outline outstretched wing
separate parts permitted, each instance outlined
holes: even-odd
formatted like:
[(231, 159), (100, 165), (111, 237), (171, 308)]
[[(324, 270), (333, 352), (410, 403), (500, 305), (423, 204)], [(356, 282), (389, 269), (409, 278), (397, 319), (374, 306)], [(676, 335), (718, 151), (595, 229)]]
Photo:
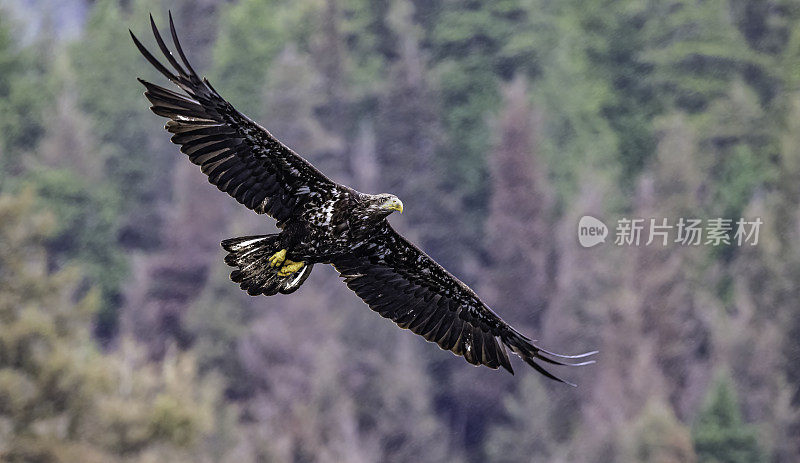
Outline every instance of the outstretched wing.
[(518, 355), (529, 365), (549, 378), (566, 383), (543, 368), (538, 362), (578, 366), (595, 362), (591, 360), (578, 363), (567, 363), (559, 359), (582, 359), (597, 352), (593, 352), (572, 356), (565, 356), (544, 350), (510, 326), (481, 301), (471, 289), (448, 272), (427, 255), (392, 229), (387, 222), (366, 245), (354, 250), (353, 254), (332, 262), (348, 286), (376, 312), (394, 321), (400, 328), (408, 329), (441, 347), (463, 357), (472, 365), (485, 365), (494, 369), (501, 366), (513, 374), (507, 348)]
[(174, 134), (170, 140), (181, 146), (181, 151), (208, 176), (210, 182), (249, 208), (259, 213), (266, 213), (275, 218), (280, 226), (298, 209), (316, 195), (323, 195), (338, 186), (314, 167), (275, 138), (265, 129), (238, 111), (217, 92), (205, 78), (201, 80), (189, 63), (180, 45), (170, 12), (169, 18), (172, 41), (183, 64), (179, 63), (166, 46), (151, 16), (150, 21), (158, 46), (173, 69), (169, 69), (156, 59), (131, 32), (131, 36), (138, 49), (151, 64), (186, 94), (178, 93), (139, 79), (146, 88), (145, 96), (150, 100), (152, 112), (169, 119), (165, 128)]

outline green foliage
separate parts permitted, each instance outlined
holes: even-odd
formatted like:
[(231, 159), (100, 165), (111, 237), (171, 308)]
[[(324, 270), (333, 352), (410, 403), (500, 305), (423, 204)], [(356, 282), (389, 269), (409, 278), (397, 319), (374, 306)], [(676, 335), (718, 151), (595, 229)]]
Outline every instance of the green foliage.
[[(619, 138), (628, 134), (616, 133), (605, 115), (616, 101), (608, 69), (625, 69), (621, 66), (600, 65), (601, 55), (592, 60), (591, 47), (603, 48), (602, 43), (615, 35), (612, 28), (584, 27), (581, 20), (592, 23), (591, 18), (605, 9), (599, 5), (589, 6), (582, 2), (561, 2), (535, 1), (528, 5), (528, 16), (536, 18), (537, 43), (542, 44), (541, 75), (532, 82), (532, 97), (543, 116), (543, 133), (540, 148), (556, 190), (558, 207), (563, 208), (579, 191), (579, 181), (588, 171), (595, 175), (607, 176), (614, 183), (626, 181), (620, 175), (620, 164), (617, 160)], [(616, 15), (604, 18), (614, 25)]]
[[(792, 0), (599, 0), (262, 0), (169, 2), (188, 56), (223, 95), (337, 180), (400, 194), (409, 212), (392, 223), (486, 298), (510, 321), (540, 325), (529, 332), (556, 349), (584, 341), (604, 352), (597, 366), (585, 369), (577, 391), (546, 387), (540, 377), (475, 370), (374, 315), (321, 268), (297, 294), (251, 299), (230, 283), (216, 242), (233, 221), (234, 236), (259, 232), (263, 217), (245, 218), (207, 199), (198, 174), (170, 144), (134, 76), (166, 84), (137, 52), (126, 33), (129, 27), (152, 48), (147, 12), (163, 27), (167, 12), (153, 0), (92, 1), (82, 35), (65, 44), (48, 36), (47, 19), (24, 34), (0, 14), (0, 191), (29, 191), (0, 199), (0, 449), (3, 461), (298, 461), (381, 460), (606, 461), (797, 461), (800, 447), (790, 438), (800, 426), (797, 361), (799, 353), (797, 207), (800, 202), (799, 101), (795, 89), (800, 81), (800, 9)], [(585, 253), (574, 244), (574, 226), (581, 214), (614, 212), (670, 217), (765, 217), (758, 248), (625, 249), (606, 246)], [(735, 356), (741, 404), (726, 377), (715, 383), (700, 414), (694, 392), (707, 384), (711, 358)], [(93, 326), (108, 335), (121, 306), (123, 324), (102, 355), (90, 339)], [(529, 85), (501, 103), (501, 89), (518, 75)], [(739, 407), (774, 436), (761, 444), (753, 427), (743, 422)], [(502, 107), (533, 107), (503, 124)], [(519, 175), (530, 163), (536, 176)], [(686, 422), (698, 415), (690, 435)]]
[(534, 73), (538, 62), (535, 49), (521, 44), (536, 42), (528, 11), (516, 0), (485, 2), (465, 0), (442, 3), (435, 25), (428, 35), (437, 87), (443, 129), (446, 135), (446, 141), (437, 152), (437, 161), (448, 172), (443, 188), (452, 192), (453, 197), (462, 203), (465, 214), (459, 227), (464, 233), (463, 243), (474, 246), (479, 242), (482, 231), (481, 222), (488, 208), (488, 174), (486, 158), (492, 142), (488, 125), (489, 117), (500, 107), (499, 83), (519, 72)]
[(217, 372), (226, 379), (226, 393), (233, 397), (239, 397), (247, 395), (252, 387), (251, 380), (247, 374), (235, 349), (238, 341), (244, 337), (247, 332), (247, 327), (253, 320), (252, 315), (248, 313), (245, 302), (237, 286), (230, 284), (228, 268), (218, 268), (213, 273), (203, 292), (193, 305), (187, 320), (187, 328), (196, 341), (194, 347), (201, 373)]
[(9, 16), (0, 5), (0, 135), (0, 190), (5, 185), (4, 176), (21, 172), (23, 155), (33, 150), (44, 131), (43, 111), (50, 96), (50, 86), (46, 78), (47, 67), (43, 56), (34, 52), (33, 48), (23, 48), (12, 38), (13, 24), (8, 20)]
[(269, 67), (289, 40), (307, 38), (314, 25), (315, 1), (292, 2), (283, 0), (245, 0), (224, 10), (220, 20), (219, 35), (213, 50), (214, 66), (214, 84), (240, 111), (255, 116), (261, 114), (261, 99), (252, 97), (259, 94)]
[(692, 437), (698, 457), (700, 462), (714, 462), (739, 463), (765, 461), (763, 451), (758, 442), (758, 435), (755, 429), (743, 421), (738, 400), (730, 377), (721, 373), (716, 379), (706, 398), (705, 404), (694, 424), (692, 431)]
[(532, 71), (537, 63), (537, 47), (530, 46), (531, 41), (536, 41), (536, 36), (524, 3), (518, 0), (502, 0), (489, 3), (471, 0), (463, 0), (444, 5), (438, 24), (433, 30), (431, 41), (438, 59), (446, 58), (458, 60), (467, 59), (472, 57), (483, 62), (489, 70), (503, 78), (508, 79), (518, 70), (525, 69)]
[[(554, 411), (552, 407), (552, 401), (546, 396), (549, 392), (542, 386), (541, 382), (531, 375), (521, 377), (516, 392), (507, 396), (503, 402), (504, 411), (506, 416), (504, 420), (491, 426), (486, 437), (484, 450), (490, 461), (503, 462), (534, 461), (547, 461), (553, 459), (559, 452), (557, 436), (548, 424), (549, 418)], [(527, 438), (526, 433), (533, 429), (542, 430), (547, 430), (544, 434), (538, 433), (535, 438)]]
[(54, 213), (57, 225), (47, 247), (60, 264), (72, 263), (81, 265), (90, 282), (101, 291), (102, 305), (98, 321), (100, 325), (113, 330), (116, 322), (116, 306), (120, 297), (122, 280), (127, 274), (127, 260), (117, 244), (119, 212), (121, 204), (116, 191), (108, 185), (97, 185), (90, 189), (74, 170), (63, 169), (34, 172), (31, 182), (36, 185), (41, 207)]
[(388, 0), (347, 0), (342, 2), (343, 16), (341, 31), (352, 55), (356, 70), (354, 77), (358, 84), (370, 87), (374, 86), (375, 81), (385, 69), (386, 63), (397, 59), (400, 53), (399, 46), (400, 38), (397, 33), (391, 26), (389, 18), (393, 6), (403, 2)]
[(652, 401), (644, 409), (640, 417), (633, 423), (632, 428), (622, 438), (627, 441), (627, 446), (620, 461), (670, 463), (693, 462), (697, 459), (694, 450), (689, 428), (679, 422), (670, 408), (664, 404), (660, 404)]
[(662, 104), (646, 78), (652, 71), (652, 65), (641, 60), (642, 50), (648, 45), (644, 31), (646, 19), (643, 2), (627, 0), (620, 2), (586, 4), (578, 2), (569, 10), (576, 23), (571, 25), (571, 29), (582, 31), (583, 38), (577, 44), (582, 50), (589, 65), (588, 71), (601, 79), (609, 87), (597, 89), (603, 91), (590, 98), (600, 103), (599, 114), (614, 132), (617, 139), (616, 162), (621, 168), (619, 180), (623, 188), (632, 188), (635, 179), (647, 163), (655, 149), (655, 138), (652, 127), (652, 117), (662, 109)]
[(158, 227), (160, 220), (155, 207), (158, 196), (170, 191), (167, 173), (173, 157), (160, 152), (157, 147), (166, 145), (166, 137), (158, 138), (159, 142), (151, 141), (153, 133), (161, 124), (152, 119), (152, 114), (146, 110), (146, 101), (142, 95), (142, 87), (134, 78), (138, 76), (152, 81), (155, 74), (133, 45), (127, 32), (129, 27), (141, 33), (149, 30), (146, 21), (148, 10), (157, 11), (148, 0), (133, 2), (131, 15), (125, 15), (116, 1), (102, 0), (93, 6), (86, 28), (87, 40), (73, 46), (70, 51), (81, 107), (93, 121), (96, 138), (105, 146), (109, 153), (106, 161), (105, 172), (126, 199), (120, 236), (123, 246), (131, 248), (154, 249), (159, 242)]
[(538, 63), (532, 47), (519, 46), (534, 39), (531, 26), (527, 21), (528, 14), (516, 0), (504, 0), (492, 2), (460, 1), (445, 4), (430, 39), (438, 70), (445, 127), (448, 133), (448, 146), (442, 154), (444, 160), (452, 169), (450, 174), (454, 187), (468, 194), (482, 211), (487, 206), (478, 199), (486, 192), (486, 169), (484, 157), (490, 146), (487, 116), (499, 107), (500, 96), (498, 88), (499, 79), (507, 79), (520, 70), (527, 70)]
[(0, 418), (8, 424), (0, 429), (0, 455), (4, 461), (116, 461), (125, 458), (146, 461), (171, 459), (169, 455), (187, 454), (195, 445), (203, 444), (200, 437), (207, 429), (217, 390), (212, 383), (197, 379), (194, 358), (184, 355), (172, 355), (160, 364), (146, 362), (133, 344), (126, 342), (117, 354), (109, 357), (98, 352), (89, 333), (91, 315), (98, 308), (99, 294), (94, 290), (80, 290), (78, 268), (71, 267), (49, 274), (45, 242), (55, 229), (52, 215), (36, 212), (36, 199), (29, 189), (17, 196), (0, 195), (0, 308)]
[(751, 0), (732, 0), (730, 4), (731, 14), (736, 25), (747, 41), (750, 47), (762, 53), (773, 54), (781, 54), (789, 44), (793, 26), (797, 20), (800, 10), (797, 4), (791, 0), (779, 0), (768, 3)]
[(769, 60), (752, 51), (733, 23), (725, 0), (698, 2), (683, 0), (676, 0), (667, 2), (659, 2), (648, 14), (648, 22), (643, 26), (649, 47), (642, 55), (645, 62), (654, 66), (649, 82), (672, 104), (689, 111), (701, 111), (715, 98), (724, 95), (731, 81), (738, 77), (756, 72), (769, 73)]
[(129, 28), (145, 38), (150, 26), (146, 21), (148, 5), (145, 1), (134, 2), (135, 14), (124, 14), (122, 8), (115, 1), (101, 0), (94, 5), (86, 26), (87, 40), (74, 45), (70, 51), (82, 106), (94, 119), (94, 125), (98, 138), (104, 142), (109, 142), (129, 150), (145, 137), (144, 130), (151, 130), (154, 125), (147, 112), (142, 111), (142, 86), (135, 80), (137, 76), (151, 80), (158, 74), (145, 66), (146, 62), (133, 45), (128, 34)]
[(777, 166), (774, 161), (778, 155), (778, 141), (769, 129), (770, 122), (752, 88), (740, 81), (732, 83), (726, 93), (711, 103), (706, 111), (695, 116), (695, 124), (702, 135), (699, 141), (701, 151), (699, 155), (710, 159), (712, 193), (710, 205), (715, 212), (731, 217), (741, 217), (746, 206), (757, 188), (769, 187), (778, 175)]

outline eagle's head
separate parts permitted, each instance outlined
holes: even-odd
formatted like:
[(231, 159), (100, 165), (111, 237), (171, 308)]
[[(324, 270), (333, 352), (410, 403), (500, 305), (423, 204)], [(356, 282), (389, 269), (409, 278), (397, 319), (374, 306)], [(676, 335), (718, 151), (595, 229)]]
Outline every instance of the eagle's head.
[(368, 201), (367, 210), (369, 214), (375, 217), (383, 218), (386, 217), (395, 211), (403, 212), (403, 204), (397, 196), (386, 193), (375, 195), (370, 195)]

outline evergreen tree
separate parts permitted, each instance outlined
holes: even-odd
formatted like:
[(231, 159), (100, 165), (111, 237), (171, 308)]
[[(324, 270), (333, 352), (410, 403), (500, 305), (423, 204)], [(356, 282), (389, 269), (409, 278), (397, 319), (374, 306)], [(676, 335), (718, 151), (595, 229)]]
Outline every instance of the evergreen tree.
[(778, 0), (768, 3), (761, 2), (756, 0), (732, 0), (730, 4), (731, 15), (734, 22), (752, 49), (764, 54), (776, 55), (782, 53), (790, 43), (792, 33), (792, 26), (798, 21), (800, 12), (795, 3), (790, 0)]
[(192, 351), (196, 355), (201, 373), (206, 374), (214, 372), (225, 378), (224, 388), (227, 398), (234, 400), (241, 400), (251, 397), (257, 389), (254, 377), (247, 373), (238, 346), (248, 333), (248, 328), (258, 317), (257, 302), (248, 296), (230, 281), (228, 268), (217, 267), (212, 270), (202, 293), (192, 303), (186, 317), (185, 327), (193, 340)]
[(695, 2), (684, 0), (673, 0), (655, 4), (648, 13), (648, 22), (643, 26), (647, 44), (640, 58), (654, 67), (648, 80), (669, 104), (688, 111), (701, 111), (715, 98), (724, 95), (732, 81), (760, 70), (767, 72), (763, 61), (749, 47), (735, 25), (726, 1), (718, 0)]
[[(800, 96), (795, 93), (790, 99), (790, 109), (787, 115), (787, 129), (782, 135), (781, 164), (779, 183), (779, 194), (782, 199), (776, 199), (774, 207), (775, 238), (780, 244), (766, 248), (772, 259), (765, 260), (765, 267), (770, 272), (769, 277), (762, 280), (775, 287), (759, 287), (767, 298), (763, 301), (764, 307), (780, 307), (783, 315), (778, 317), (780, 325), (787, 331), (782, 341), (782, 369), (785, 373), (789, 383), (795, 387), (790, 392), (792, 399), (791, 403), (794, 410), (781, 410), (793, 417), (790, 434), (796, 434), (800, 429), (800, 413), (796, 412), (800, 404), (800, 374), (795, 366), (797, 358), (800, 358), (800, 312), (795, 302), (799, 288), (795, 283), (800, 276), (800, 252), (796, 244), (800, 238), (798, 231), (792, 224), (797, 222), (778, 219), (798, 214), (795, 205), (800, 199)], [(800, 445), (788, 438), (793, 455), (800, 455)]]
[(484, 451), (489, 460), (495, 462), (554, 461), (563, 451), (559, 448), (560, 444), (558, 431), (553, 429), (551, 418), (557, 412), (552, 401), (547, 396), (549, 392), (539, 380), (531, 375), (521, 376), (515, 392), (506, 395), (503, 400), (504, 417), (499, 421), (491, 425), (484, 440)]
[(264, 106), (261, 117), (272, 133), (335, 180), (343, 181), (350, 167), (347, 158), (344, 154), (349, 146), (347, 133), (339, 132), (325, 124), (319, 115), (320, 109), (328, 104), (329, 96), (325, 88), (325, 79), (316, 66), (311, 53), (302, 50), (292, 42), (280, 53), (270, 65), (260, 93)]
[(366, 337), (358, 343), (347, 343), (346, 350), (353, 353), (347, 357), (352, 358), (365, 350), (368, 343), (374, 350), (377, 345), (379, 354), (344, 367), (352, 376), (362, 372), (363, 380), (351, 387), (345, 394), (357, 398), (354, 405), (359, 430), (379, 443), (377, 461), (459, 461), (464, 457), (453, 443), (454, 439), (444, 417), (436, 412), (433, 393), (435, 385), (427, 372), (425, 363), (420, 361), (430, 346), (411, 337), (409, 333), (399, 332), (392, 326), (379, 320), (373, 320), (382, 325), (374, 327), (372, 336)]
[(13, 39), (14, 26), (4, 5), (0, 5), (0, 190), (6, 189), (12, 175), (20, 174), (23, 170), (23, 156), (34, 150), (45, 129), (44, 110), (49, 98), (50, 85), (45, 74), (48, 70), (45, 64), (46, 60), (43, 53), (35, 53), (32, 48), (24, 48)]
[(689, 429), (678, 421), (668, 406), (653, 401), (646, 406), (641, 415), (633, 424), (630, 429), (625, 430), (622, 440), (627, 442), (620, 461), (627, 462), (684, 463), (690, 463), (698, 461), (693, 448)]
[(545, 245), (554, 232), (549, 222), (552, 204), (547, 192), (545, 167), (538, 158), (538, 140), (540, 128), (534, 125), (536, 116), (528, 104), (527, 83), (521, 75), (505, 90), (504, 107), (497, 125), (496, 145), (488, 160), (491, 169), (492, 195), (489, 214), (486, 246), (490, 257), (491, 272), (486, 295), (492, 306), (500, 308), (509, 316), (526, 317), (536, 326), (550, 296), (552, 275), (548, 270), (552, 263), (551, 257), (552, 250)]
[[(708, 378), (710, 354), (706, 349), (711, 330), (704, 321), (706, 308), (699, 302), (705, 292), (702, 288), (714, 288), (717, 280), (706, 273), (711, 265), (708, 255), (698, 250), (673, 244), (678, 235), (674, 227), (666, 245), (661, 237), (654, 233), (651, 244), (641, 246), (629, 252), (635, 258), (630, 278), (635, 279), (636, 311), (641, 317), (641, 337), (655, 343), (653, 355), (659, 367), (670, 380), (665, 386), (669, 402), (678, 418), (685, 419), (697, 398), (689, 392), (699, 388)], [(657, 149), (650, 169), (642, 174), (634, 198), (634, 217), (655, 218), (655, 226), (663, 225), (661, 217), (667, 218), (669, 225), (675, 227), (675, 221), (681, 218), (703, 216), (706, 206), (698, 201), (698, 192), (708, 187), (706, 176), (699, 174), (708, 166), (698, 144), (699, 136), (693, 129), (685, 115), (678, 114), (658, 119), (655, 123), (659, 137)], [(650, 242), (650, 234), (642, 233), (642, 244)]]
[(263, 116), (263, 101), (258, 97), (261, 93), (262, 84), (271, 65), (290, 39), (307, 37), (307, 32), (315, 25), (312, 20), (315, 10), (311, 2), (290, 2), (283, 0), (244, 0), (225, 9), (220, 17), (219, 34), (213, 49), (214, 70), (212, 74), (215, 87), (221, 89), (223, 96), (241, 111), (253, 117)]
[(393, 62), (400, 58), (400, 51), (398, 31), (393, 27), (389, 18), (394, 7), (402, 2), (390, 0), (345, 0), (340, 2), (340, 7), (343, 11), (343, 17), (341, 23), (341, 30), (357, 70), (353, 78), (358, 86), (365, 86), (369, 88), (374, 88), (377, 77), (383, 75), (386, 70), (386, 64)]
[(735, 218), (742, 217), (744, 209), (757, 190), (773, 183), (778, 173), (778, 167), (773, 160), (778, 157), (779, 141), (775, 133), (771, 131), (772, 118), (767, 116), (753, 89), (742, 81), (736, 81), (731, 84), (725, 94), (711, 102), (706, 111), (695, 116), (694, 125), (702, 135), (699, 144), (699, 156), (708, 167), (708, 208), (715, 216)]
[(147, 0), (133, 1), (131, 15), (126, 15), (116, 1), (103, 0), (94, 4), (85, 31), (86, 39), (74, 45), (70, 51), (76, 78), (79, 102), (93, 122), (93, 130), (98, 140), (108, 151), (105, 172), (125, 200), (119, 237), (121, 246), (130, 249), (156, 249), (160, 241), (161, 218), (157, 204), (170, 194), (169, 171), (175, 156), (171, 149), (167, 154), (168, 138), (156, 130), (160, 125), (146, 109), (146, 101), (142, 96), (142, 88), (136, 76), (155, 81), (155, 72), (147, 66), (127, 34), (127, 28), (145, 30), (148, 9), (158, 13)]
[(58, 220), (56, 230), (48, 241), (51, 263), (60, 267), (68, 262), (79, 263), (84, 271), (88, 285), (98, 287), (101, 295), (101, 307), (98, 313), (97, 334), (106, 339), (115, 329), (122, 282), (127, 273), (127, 261), (117, 243), (121, 220), (119, 212), (123, 203), (118, 191), (106, 178), (103, 164), (109, 153), (92, 134), (93, 125), (76, 101), (74, 75), (63, 58), (53, 65), (61, 83), (59, 93), (47, 117), (47, 128), (38, 150), (31, 158), (30, 173), (24, 178), (35, 185), (42, 207), (53, 212)]
[(440, 160), (448, 169), (446, 189), (454, 200), (461, 202), (464, 217), (459, 225), (469, 238), (465, 243), (473, 247), (479, 245), (483, 217), (488, 207), (487, 200), (488, 172), (484, 156), (491, 146), (487, 117), (498, 109), (500, 100), (499, 84), (502, 79), (509, 79), (517, 71), (527, 70), (536, 60), (531, 48), (521, 45), (532, 40), (532, 29), (527, 12), (517, 0), (485, 2), (470, 0), (444, 2), (436, 24), (430, 35), (430, 40), (439, 86), (444, 128), (447, 138), (438, 154)]
[(706, 398), (705, 404), (694, 424), (692, 431), (692, 437), (698, 457), (699, 462), (756, 462), (765, 460), (764, 454), (758, 442), (758, 435), (754, 428), (743, 421), (737, 397), (731, 379), (722, 373), (716, 379)]
[(231, 210), (237, 203), (214, 188), (210, 188), (208, 182), (196, 166), (186, 161), (175, 167), (171, 181), (174, 189), (174, 199), (170, 206), (170, 215), (166, 218), (161, 247), (158, 252), (143, 255), (132, 264), (133, 277), (125, 289), (125, 301), (121, 311), (121, 330), (146, 344), (152, 358), (161, 358), (171, 344), (175, 343), (181, 348), (187, 348), (191, 342), (191, 335), (184, 324), (184, 317), (192, 303), (202, 291), (207, 282), (210, 267), (220, 265), (220, 239), (227, 231), (227, 222)]
[(97, 451), (72, 438), (99, 385), (103, 375), (93, 363), (98, 354), (86, 342), (86, 320), (96, 303), (97, 294), (93, 292), (83, 294), (78, 303), (73, 302), (75, 295), (76, 269), (63, 270), (54, 276), (47, 273), (47, 261), (43, 244), (53, 225), (52, 216), (33, 213), (35, 199), (30, 189), (19, 196), (0, 196), (0, 241), (4, 244), (0, 251), (0, 315), (2, 319), (2, 347), (0, 351), (0, 414), (13, 425), (4, 428), (0, 453), (5, 461), (29, 461), (34, 458), (65, 461), (72, 452), (99, 461)]
[(396, 193), (405, 201), (409, 226), (407, 231), (425, 249), (433, 253), (437, 261), (452, 269), (460, 265), (467, 250), (463, 244), (466, 237), (463, 229), (452, 226), (460, 220), (451, 204), (457, 198), (445, 189), (445, 180), (449, 173), (438, 161), (436, 155), (442, 144), (441, 124), (434, 96), (435, 91), (428, 79), (427, 59), (420, 45), (420, 32), (413, 20), (413, 5), (407, 0), (397, 0), (392, 3), (386, 20), (398, 41), (395, 46), (398, 59), (389, 65), (384, 89), (379, 94), (375, 122), (377, 176), (375, 188)]
[(0, 305), (0, 416), (8, 425), (0, 429), (0, 458), (10, 462), (44, 461), (53, 462), (89, 461), (147, 461), (168, 459), (176, 462), (192, 454), (194, 445), (202, 445), (201, 436), (208, 434), (208, 409), (217, 396), (212, 384), (200, 381), (194, 372), (194, 361), (188, 357), (174, 357), (162, 364), (143, 364), (127, 349), (112, 357), (98, 353), (89, 333), (91, 315), (98, 305), (98, 291), (80, 289), (77, 267), (67, 267), (55, 273), (48, 273), (45, 239), (52, 231), (52, 216), (35, 211), (35, 198), (29, 190), (18, 196), (0, 195)]
[[(532, 97), (542, 114), (542, 127), (540, 141), (541, 158), (548, 167), (556, 194), (556, 211), (565, 211), (571, 202), (578, 201), (585, 175), (607, 177), (615, 184), (619, 184), (622, 170), (617, 158), (621, 136), (605, 116), (615, 97), (607, 72), (597, 72), (600, 68), (592, 58), (595, 54), (591, 46), (603, 48), (604, 42), (614, 34), (613, 28), (599, 27), (617, 22), (616, 7), (583, 2), (553, 2), (540, 0), (527, 4), (527, 16), (534, 19), (534, 39), (540, 52), (538, 60), (540, 73), (531, 83)], [(592, 21), (592, 14), (599, 11), (606, 14)], [(609, 204), (611, 209), (617, 206)]]
[(646, 77), (652, 72), (652, 65), (642, 59), (641, 54), (647, 44), (644, 29), (647, 19), (647, 2), (636, 0), (626, 0), (617, 2), (568, 2), (567, 13), (573, 20), (568, 23), (583, 37), (573, 39), (575, 45), (579, 47), (588, 66), (577, 70), (600, 76), (599, 80), (586, 75), (597, 95), (586, 94), (580, 95), (587, 98), (587, 110), (596, 104), (598, 112), (594, 117), (600, 116), (614, 132), (617, 144), (614, 154), (621, 170), (619, 179), (621, 188), (633, 190), (637, 176), (647, 164), (655, 149), (655, 138), (651, 119), (664, 108)]

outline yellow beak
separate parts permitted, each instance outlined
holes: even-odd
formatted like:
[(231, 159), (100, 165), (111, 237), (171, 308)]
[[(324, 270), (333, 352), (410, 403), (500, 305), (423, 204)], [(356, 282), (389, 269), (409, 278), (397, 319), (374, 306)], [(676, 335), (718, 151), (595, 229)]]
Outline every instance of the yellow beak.
[(394, 200), (392, 200), (386, 203), (383, 207), (390, 210), (395, 210), (400, 212), (401, 214), (403, 211), (403, 206), (402, 202), (398, 199)]

